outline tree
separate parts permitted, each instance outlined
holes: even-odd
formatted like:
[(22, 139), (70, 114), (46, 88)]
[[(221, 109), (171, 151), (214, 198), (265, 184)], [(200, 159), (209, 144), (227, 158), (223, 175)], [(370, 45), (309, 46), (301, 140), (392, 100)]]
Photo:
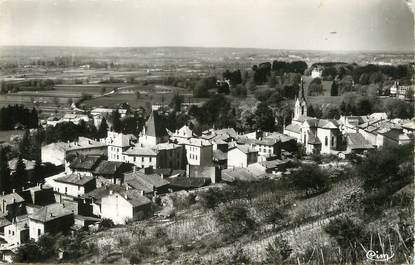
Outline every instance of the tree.
[(113, 111), (111, 115), (112, 123), (112, 131), (114, 131), (120, 133), (122, 130), (122, 125), (119, 112), (117, 108), (116, 110)]
[(0, 192), (8, 192), (11, 190), (10, 179), (10, 170), (8, 164), (7, 152), (5, 148), (4, 147), (0, 147)]
[(331, 93), (330, 91), (331, 96), (338, 96), (338, 86), (335, 80), (333, 80), (331, 87)]
[(328, 183), (329, 177), (328, 172), (315, 165), (302, 164), (298, 170), (293, 172), (290, 176), (289, 180), (293, 186), (299, 190), (306, 191), (306, 197), (316, 192), (320, 192), (325, 190), (328, 188), (329, 182)]
[(172, 98), (170, 103), (169, 106), (176, 112), (177, 112), (181, 110), (181, 106), (184, 101), (184, 97), (183, 96), (176, 93)]
[(283, 238), (277, 236), (273, 241), (273, 242), (269, 243), (267, 247), (266, 248), (266, 260), (267, 264), (281, 264), (287, 261), (287, 260), (290, 256), (293, 250), (292, 249), (287, 240)]
[(13, 261), (16, 262), (37, 262), (43, 260), (41, 254), (42, 254), (39, 246), (34, 240), (30, 240), (30, 241), (18, 247), (18, 248)]
[(413, 171), (402, 170), (405, 164), (412, 161), (413, 154), (412, 145), (408, 143), (408, 145), (399, 146), (395, 147), (391, 146), (384, 147), (368, 154), (368, 155), (357, 168), (358, 175), (362, 177), (364, 182), (363, 188), (367, 191), (372, 191), (376, 189), (397, 189), (411, 182), (411, 178)]
[(19, 151), (23, 158), (27, 159), (31, 159), (30, 151), (31, 143), (30, 138), (30, 134), (29, 130), (25, 130), (25, 132), (22, 137), (21, 141), (19, 143)]
[(41, 162), (41, 160), (39, 159), (35, 161), (35, 165), (31, 176), (31, 180), (30, 181), (31, 185), (35, 185), (38, 184), (43, 183), (44, 179), (42, 167)]
[(28, 180), (27, 172), (26, 170), (26, 166), (24, 162), (21, 154), (19, 154), (17, 162), (15, 171), (13, 175), (13, 187), (16, 191), (20, 191), (24, 189), (27, 184)]
[(255, 81), (253, 77), (252, 77), (246, 82), (246, 86), (248, 90), (252, 92), (256, 90), (257, 89)]
[(260, 102), (257, 107), (256, 111), (255, 112), (255, 117), (257, 129), (259, 129), (263, 131), (273, 131), (275, 126), (275, 119), (273, 113), (273, 111), (268, 107), (266, 103), (262, 102)]
[(276, 86), (276, 79), (275, 72), (271, 72), (271, 75), (268, 80), (268, 87), (271, 88), (275, 88)]
[(310, 83), (308, 89), (308, 94), (311, 95), (322, 95), (324, 93), (323, 89), (322, 80), (319, 78), (314, 78)]
[(250, 217), (249, 212), (246, 208), (240, 205), (228, 205), (222, 209), (215, 212), (215, 218), (219, 226), (220, 231), (223, 236), (224, 240), (228, 241), (232, 241), (238, 238), (243, 235), (248, 233), (254, 230), (256, 226), (255, 221)]
[(97, 132), (97, 137), (100, 138), (105, 138), (107, 136), (108, 130), (108, 125), (105, 118), (102, 118), (102, 119)]

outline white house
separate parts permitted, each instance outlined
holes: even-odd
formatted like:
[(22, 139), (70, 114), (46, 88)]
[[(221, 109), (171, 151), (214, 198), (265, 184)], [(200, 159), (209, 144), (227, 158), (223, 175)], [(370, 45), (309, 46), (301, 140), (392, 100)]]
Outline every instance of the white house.
[(108, 161), (123, 161), (122, 154), (125, 151), (133, 145), (133, 144), (137, 139), (134, 135), (130, 134), (124, 134), (111, 131), (108, 131), (107, 138), (102, 141), (108, 146)]
[(186, 153), (186, 160), (189, 165), (205, 166), (209, 166), (212, 164), (213, 154), (213, 146), (211, 142), (207, 140), (198, 138), (191, 138), (187, 139), (178, 140), (178, 144), (183, 145)]
[(55, 179), (49, 184), (53, 187), (55, 192), (68, 196), (76, 198), (89, 192), (96, 188), (96, 182), (95, 178), (91, 175), (84, 175), (77, 173), (68, 174)]
[(33, 214), (29, 215), (29, 233), (30, 239), (37, 241), (44, 233), (55, 234), (61, 232), (69, 231), (69, 230), (74, 223), (74, 216), (73, 212), (61, 204), (55, 204), (44, 206), (36, 210)]
[(151, 207), (151, 200), (144, 196), (143, 196), (141, 192), (137, 190), (129, 189), (125, 191), (120, 191), (114, 192), (110, 191), (109, 194), (101, 199), (101, 218), (107, 218), (112, 220), (116, 224), (124, 224), (131, 220), (138, 220), (152, 214)]
[(258, 158), (258, 151), (254, 148), (252, 148), (246, 145), (236, 145), (230, 148), (229, 149), (227, 154), (228, 156), (227, 162), (227, 166), (228, 168), (235, 167), (240, 167), (244, 168), (251, 164), (256, 163)]

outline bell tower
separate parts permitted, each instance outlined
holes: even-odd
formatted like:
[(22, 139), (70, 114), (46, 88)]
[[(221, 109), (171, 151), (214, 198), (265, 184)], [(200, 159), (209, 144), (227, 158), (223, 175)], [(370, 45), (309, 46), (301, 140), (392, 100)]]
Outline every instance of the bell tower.
[(302, 77), (301, 80), (301, 85), (298, 92), (298, 95), (295, 100), (294, 115), (294, 120), (298, 120), (301, 117), (306, 117), (307, 115), (307, 103), (304, 94), (304, 83)]

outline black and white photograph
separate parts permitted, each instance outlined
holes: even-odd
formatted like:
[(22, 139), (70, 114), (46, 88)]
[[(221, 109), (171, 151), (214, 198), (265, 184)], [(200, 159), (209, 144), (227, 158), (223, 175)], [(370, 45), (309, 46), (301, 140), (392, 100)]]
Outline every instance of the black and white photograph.
[(0, 0), (0, 263), (89, 264), (312, 265), (359, 265), (414, 264), (414, 166), (415, 120), (414, 3), (410, 0)]

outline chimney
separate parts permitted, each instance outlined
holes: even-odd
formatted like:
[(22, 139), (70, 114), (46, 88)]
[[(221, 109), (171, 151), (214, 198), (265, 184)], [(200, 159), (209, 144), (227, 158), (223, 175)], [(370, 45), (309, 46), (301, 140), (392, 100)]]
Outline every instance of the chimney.
[(113, 191), (111, 190), (109, 190), (109, 194), (112, 195), (113, 193)]
[(2, 191), (2, 195), (4, 196), (5, 195), (5, 191)]
[(65, 208), (65, 204), (63, 202), (62, 207)]
[(15, 189), (12, 189), (12, 193), (15, 193)]
[(133, 169), (134, 174), (136, 171), (136, 166), (134, 164)]
[(124, 194), (125, 199), (128, 200), (129, 199), (127, 194)]
[(143, 196), (144, 196), (144, 190), (140, 190), (140, 195)]
[(52, 212), (51, 214), (50, 212), (50, 217), (54, 217)]

